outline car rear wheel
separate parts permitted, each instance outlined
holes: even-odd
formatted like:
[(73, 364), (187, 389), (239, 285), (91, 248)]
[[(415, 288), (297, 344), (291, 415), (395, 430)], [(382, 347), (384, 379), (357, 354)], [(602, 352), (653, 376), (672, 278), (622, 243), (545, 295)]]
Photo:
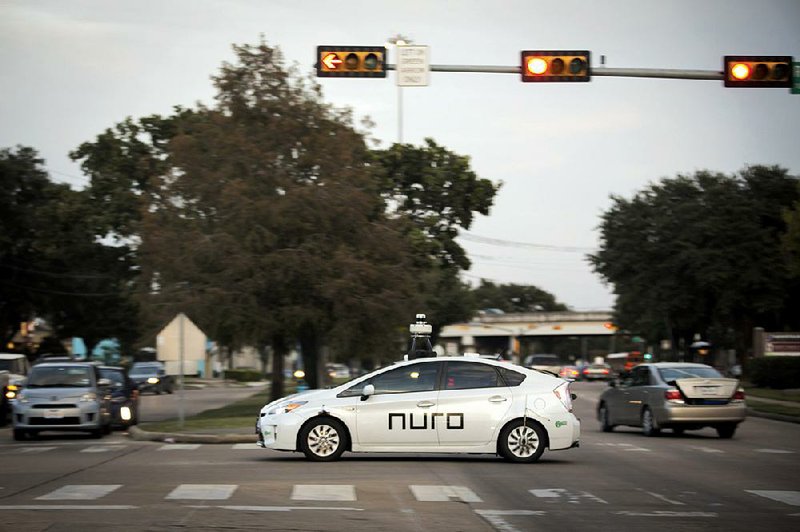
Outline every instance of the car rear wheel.
[(346, 429), (339, 421), (329, 418), (322, 418), (311, 421), (300, 432), (300, 446), (301, 450), (309, 460), (318, 461), (330, 461), (337, 460), (343, 453), (346, 447), (347, 436)]
[(17, 428), (13, 429), (13, 439), (16, 441), (22, 441), (26, 440), (28, 435), (27, 433), (28, 432), (23, 429), (15, 429)]
[(719, 437), (723, 439), (729, 439), (733, 437), (735, 433), (737, 428), (737, 424), (727, 424), (725, 425), (720, 425), (715, 428), (717, 432)]
[(544, 451), (546, 443), (546, 435), (544, 429), (536, 423), (528, 420), (517, 420), (506, 426), (501, 432), (499, 442), (499, 450), (501, 455), (506, 459), (513, 462), (534, 462), (538, 460)]
[(654, 417), (651, 410), (646, 406), (642, 412), (641, 419), (642, 433), (646, 436), (650, 437), (659, 435), (660, 430)]
[(673, 434), (674, 434), (677, 436), (683, 435), (685, 431), (686, 430), (682, 427), (673, 427), (672, 430)]
[(609, 422), (609, 414), (607, 406), (605, 404), (601, 404), (598, 415), (601, 425), (601, 430), (604, 432), (612, 432), (615, 426)]

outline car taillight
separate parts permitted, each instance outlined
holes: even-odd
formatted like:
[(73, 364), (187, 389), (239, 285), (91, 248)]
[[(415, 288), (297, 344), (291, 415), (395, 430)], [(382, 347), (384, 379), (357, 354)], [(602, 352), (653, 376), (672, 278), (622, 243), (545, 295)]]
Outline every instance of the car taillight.
[(665, 391), (665, 398), (668, 402), (677, 403), (682, 403), (684, 402), (680, 391), (676, 389), (669, 389)]
[(602, 372), (603, 374), (607, 374), (610, 372), (606, 369), (603, 369)]
[(583, 372), (584, 374), (588, 374), (589, 372), (588, 368), (586, 369), (584, 369)]
[(564, 383), (553, 391), (553, 392), (566, 408), (571, 413), (573, 409), (571, 395), (569, 388), (569, 383)]
[(745, 393), (743, 390), (739, 389), (734, 394), (732, 398), (733, 401), (744, 401), (745, 399)]

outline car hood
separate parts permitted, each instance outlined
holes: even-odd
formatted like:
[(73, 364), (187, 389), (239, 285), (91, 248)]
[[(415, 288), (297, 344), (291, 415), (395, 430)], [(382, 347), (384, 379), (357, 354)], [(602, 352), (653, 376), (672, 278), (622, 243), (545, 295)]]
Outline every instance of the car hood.
[(268, 404), (261, 408), (263, 413), (282, 403), (285, 403), (293, 401), (315, 401), (328, 399), (336, 396), (336, 393), (334, 389), (314, 389), (312, 390), (308, 390), (284, 397)]
[(83, 395), (96, 391), (92, 388), (88, 387), (75, 388), (71, 387), (67, 388), (54, 388), (26, 388), (24, 391), (24, 396), (28, 399), (69, 400), (79, 400)]

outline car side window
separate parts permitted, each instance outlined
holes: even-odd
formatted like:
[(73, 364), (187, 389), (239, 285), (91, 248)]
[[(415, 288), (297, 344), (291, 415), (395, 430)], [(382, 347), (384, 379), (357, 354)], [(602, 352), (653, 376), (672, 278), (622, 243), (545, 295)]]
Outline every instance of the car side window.
[(471, 389), (480, 388), (492, 388), (500, 386), (505, 386), (505, 384), (499, 377), (498, 373), (493, 366), (486, 364), (471, 362), (448, 362), (444, 382), (443, 390)]
[(418, 363), (400, 367), (378, 375), (360, 385), (362, 389), (367, 384), (372, 384), (375, 388), (375, 394), (390, 394), (429, 391), (435, 391), (440, 363)]
[(650, 376), (649, 367), (639, 367), (633, 369), (633, 379), (632, 386), (646, 386), (650, 384)]
[(506, 368), (497, 368), (500, 372), (507, 386), (512, 387), (520, 385), (526, 378), (526, 375), (510, 369)]

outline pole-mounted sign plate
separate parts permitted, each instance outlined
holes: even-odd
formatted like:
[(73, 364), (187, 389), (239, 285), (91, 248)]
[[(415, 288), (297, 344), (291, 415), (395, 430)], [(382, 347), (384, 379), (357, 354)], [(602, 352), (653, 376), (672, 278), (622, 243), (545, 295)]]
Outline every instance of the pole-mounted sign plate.
[(405, 87), (414, 86), (425, 86), (429, 85), (429, 74), (430, 70), (429, 59), (429, 47), (420, 45), (399, 45), (396, 47), (397, 53), (397, 61), (396, 65), (397, 77), (397, 85)]

